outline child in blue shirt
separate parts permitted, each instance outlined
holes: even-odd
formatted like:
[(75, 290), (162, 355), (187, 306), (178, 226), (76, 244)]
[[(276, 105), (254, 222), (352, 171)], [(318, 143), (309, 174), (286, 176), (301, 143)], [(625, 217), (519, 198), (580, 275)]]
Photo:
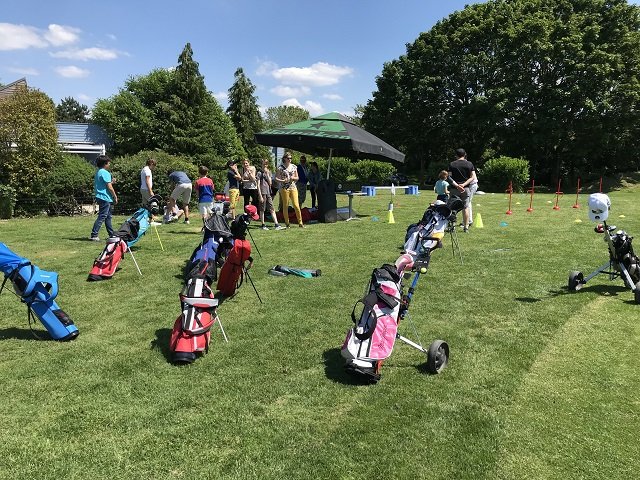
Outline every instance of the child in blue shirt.
[(95, 198), (99, 208), (97, 220), (94, 223), (90, 237), (91, 241), (100, 241), (98, 234), (103, 223), (104, 223), (109, 237), (112, 237), (114, 233), (111, 222), (112, 218), (112, 204), (118, 202), (118, 198), (112, 185), (112, 177), (109, 171), (111, 159), (104, 155), (100, 155), (96, 161), (97, 171), (94, 178), (94, 190)]
[(437, 200), (440, 200), (446, 203), (448, 201), (449, 195), (448, 184), (447, 180), (448, 176), (448, 172), (446, 170), (442, 170), (439, 174), (439, 179), (436, 183), (434, 189), (437, 195)]

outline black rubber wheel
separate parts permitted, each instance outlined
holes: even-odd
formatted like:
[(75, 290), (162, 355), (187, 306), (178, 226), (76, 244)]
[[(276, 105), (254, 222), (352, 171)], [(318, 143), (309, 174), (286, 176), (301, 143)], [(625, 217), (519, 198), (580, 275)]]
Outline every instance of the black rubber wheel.
[(636, 304), (640, 304), (640, 282), (639, 282), (635, 284), (634, 296), (635, 302)]
[(429, 347), (427, 355), (427, 371), (432, 374), (438, 374), (447, 366), (449, 357), (449, 346), (445, 341), (439, 340), (434, 340)]
[(584, 284), (584, 277), (582, 272), (574, 271), (569, 274), (568, 287), (569, 291), (577, 291), (581, 289)]

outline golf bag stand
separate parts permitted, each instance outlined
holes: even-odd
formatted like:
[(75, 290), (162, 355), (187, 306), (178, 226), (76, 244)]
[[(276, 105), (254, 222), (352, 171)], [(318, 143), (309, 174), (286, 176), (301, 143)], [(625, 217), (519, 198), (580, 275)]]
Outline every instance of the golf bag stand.
[(635, 303), (640, 305), (640, 259), (634, 254), (632, 243), (633, 238), (622, 230), (616, 230), (615, 226), (606, 225), (610, 203), (609, 197), (603, 194), (591, 194), (588, 201), (589, 209), (589, 215), (592, 220), (602, 220), (603, 224), (596, 225), (595, 232), (604, 234), (604, 240), (608, 245), (609, 260), (601, 266), (585, 277), (581, 271), (572, 271), (568, 278), (568, 291), (579, 291), (590, 280), (599, 274), (607, 274), (610, 280), (620, 277), (627, 288), (633, 292)]
[(40, 269), (28, 260), (15, 254), (4, 244), (0, 242), (0, 271), (4, 272), (5, 278), (0, 289), (2, 291), (7, 281), (11, 280), (15, 293), (28, 308), (29, 325), (31, 326), (31, 315), (34, 314), (41, 322), (54, 340), (67, 341), (75, 339), (79, 333), (77, 328), (67, 314), (54, 302), (58, 292), (58, 274), (54, 272), (48, 272)]

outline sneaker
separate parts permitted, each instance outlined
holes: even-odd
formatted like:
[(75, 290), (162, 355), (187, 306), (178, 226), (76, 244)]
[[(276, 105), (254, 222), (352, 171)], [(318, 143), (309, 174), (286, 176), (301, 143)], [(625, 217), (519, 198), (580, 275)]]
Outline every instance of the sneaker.
[(305, 225), (303, 224), (299, 224), (300, 229), (301, 228), (305, 228)]
[(284, 227), (282, 227), (284, 226), (278, 224), (278, 225), (275, 226), (275, 230), (282, 230), (286, 228)]
[(269, 230), (269, 229), (266, 225), (262, 225), (261, 228), (263, 230)]
[(290, 229), (290, 225), (287, 224), (286, 227), (286, 229)]
[(190, 224), (190, 221), (187, 219), (185, 219), (183, 223), (186, 224)]
[(463, 232), (466, 233), (468, 232), (468, 227), (463, 227)]
[(100, 240), (100, 238), (98, 237), (91, 237), (90, 235), (89, 240), (97, 242), (101, 241)]

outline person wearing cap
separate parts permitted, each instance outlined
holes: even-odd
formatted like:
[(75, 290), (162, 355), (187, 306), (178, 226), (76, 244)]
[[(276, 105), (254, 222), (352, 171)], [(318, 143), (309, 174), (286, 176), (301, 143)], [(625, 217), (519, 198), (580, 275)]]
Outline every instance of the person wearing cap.
[(235, 218), (235, 211), (236, 205), (240, 195), (239, 183), (242, 179), (242, 177), (238, 170), (235, 160), (231, 160), (227, 162), (228, 173), (227, 171), (227, 176), (229, 184), (229, 198), (230, 206), (229, 204), (231, 219)]
[(304, 228), (301, 212), (298, 201), (298, 194), (296, 186), (296, 182), (298, 178), (297, 166), (291, 163), (292, 156), (290, 152), (286, 152), (282, 159), (283, 163), (278, 169), (276, 176), (276, 180), (280, 183), (280, 195), (282, 202), (282, 212), (287, 228), (289, 228), (289, 218), (288, 211), (289, 199), (292, 202), (295, 212), (299, 227)]
[(469, 210), (469, 206), (471, 198), (471, 192), (469, 186), (472, 182), (477, 182), (477, 179), (474, 165), (467, 159), (467, 155), (464, 149), (460, 148), (456, 150), (456, 159), (450, 163), (448, 169), (450, 182), (459, 192), (452, 192), (452, 196), (456, 196), (462, 200), (464, 204), (463, 215), (463, 231), (468, 232), (470, 217)]

